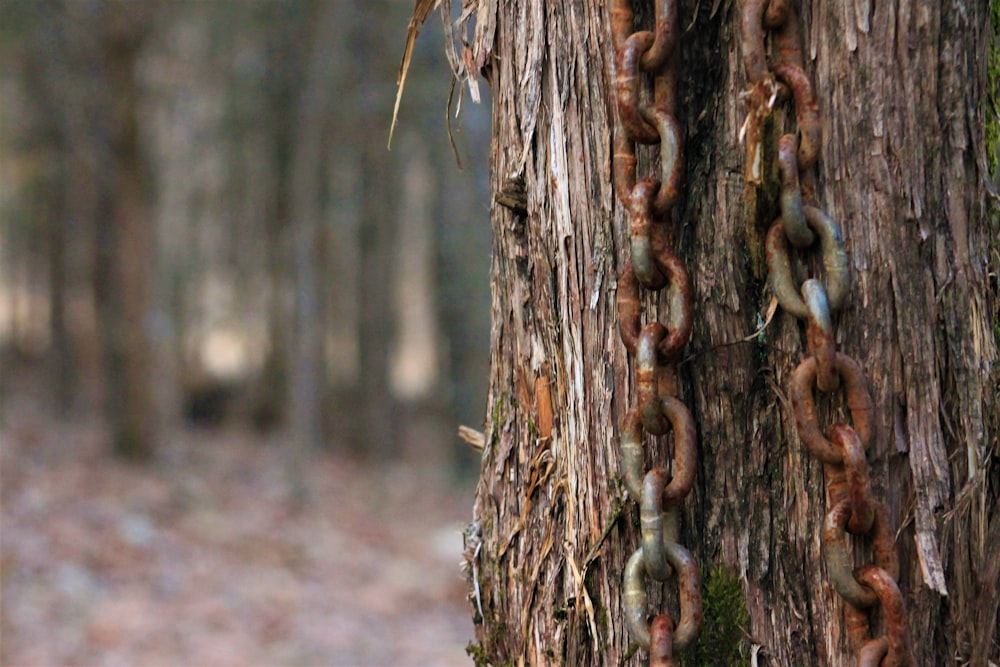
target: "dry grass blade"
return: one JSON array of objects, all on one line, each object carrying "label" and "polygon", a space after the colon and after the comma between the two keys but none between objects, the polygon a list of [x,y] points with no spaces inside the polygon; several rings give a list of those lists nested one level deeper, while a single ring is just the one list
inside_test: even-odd
[{"label": "dry grass blade", "polygon": [[398,115],[399,108],[407,74],[411,60],[413,48],[421,26],[426,20],[429,14],[440,4],[440,0],[416,0],[414,11],[409,23],[406,43],[397,80],[397,92],[387,146],[391,148],[391,142]]},{"label": "dry grass blade", "polygon": [[755,331],[747,336],[740,338],[741,342],[747,342],[752,341],[758,337],[770,324],[776,312],[778,305],[777,297],[772,295],[767,311],[765,315],[763,324]]},{"label": "dry grass blade", "polygon": [[465,425],[461,425],[458,429],[458,437],[461,439],[477,451],[482,451],[485,445],[485,435],[481,432]]}]

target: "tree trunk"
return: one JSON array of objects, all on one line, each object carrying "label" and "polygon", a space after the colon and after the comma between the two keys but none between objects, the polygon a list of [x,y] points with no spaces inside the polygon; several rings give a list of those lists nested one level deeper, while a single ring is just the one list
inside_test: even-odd
[{"label": "tree trunk", "polygon": [[[816,89],[824,139],[817,177],[817,202],[842,227],[853,276],[848,300],[836,318],[837,348],[860,362],[873,395],[875,436],[867,453],[875,493],[887,504],[901,563],[900,582],[916,664],[977,664],[996,658],[999,520],[995,512],[1000,475],[995,449],[1000,420],[997,392],[997,230],[985,207],[983,134],[987,9],[984,3],[842,3],[804,0],[800,9],[806,70]],[[639,665],[646,652],[631,653],[623,615],[622,575],[626,560],[638,545],[638,509],[622,489],[619,440],[623,415],[634,399],[631,365],[616,331],[616,276],[628,254],[627,219],[612,187],[611,138],[616,116],[610,3],[480,0],[471,61],[483,67],[493,98],[492,189],[503,205],[493,203],[492,371],[481,477],[467,547],[478,640],[469,650],[479,664]],[[780,308],[762,335],[754,336],[769,305],[761,222],[745,214],[744,150],[739,138],[746,114],[738,3],[680,2],[679,120],[685,128],[685,190],[673,236],[693,284],[695,326],[680,372],[681,397],[697,421],[699,462],[694,492],[683,505],[682,539],[701,565],[705,613],[701,644],[686,656],[686,664],[743,664],[751,653],[760,665],[854,665],[858,657],[846,634],[843,604],[829,583],[820,545],[826,507],[822,465],[804,452],[787,399],[789,374],[807,353],[803,326]],[[818,406],[821,425],[847,420],[840,392]],[[670,592],[651,596],[651,610],[676,607]],[[652,3],[639,3],[640,24],[651,28]],[[867,546],[856,549],[858,565],[871,561]],[[663,461],[663,439],[646,439]],[[647,299],[647,321],[657,315]]]},{"label": "tree trunk", "polygon": [[357,76],[362,92],[353,109],[345,111],[358,127],[362,141],[359,157],[362,173],[359,182],[360,201],[358,233],[358,281],[359,383],[357,394],[361,401],[356,414],[353,437],[355,451],[373,460],[385,460],[401,453],[399,438],[402,432],[401,405],[391,386],[392,351],[397,345],[398,319],[393,299],[399,275],[397,264],[400,250],[400,227],[397,193],[387,185],[398,181],[396,165],[400,157],[386,150],[389,101],[393,90],[390,86],[372,85],[372,81],[386,81],[395,64],[394,59],[386,58],[384,49],[386,28],[394,23],[399,8],[393,3],[368,3],[357,19],[356,30],[366,28],[364,46],[355,52],[358,65]]},{"label": "tree trunk", "polygon": [[148,11],[115,3],[108,8],[106,33],[102,42],[110,105],[108,127],[109,154],[111,158],[110,191],[107,195],[108,221],[110,301],[104,325],[108,355],[107,388],[115,452],[123,457],[141,460],[149,458],[154,452],[157,424],[152,381],[152,346],[149,328],[154,249],[154,228],[147,199],[146,165],[142,155],[139,131],[139,89],[136,79],[136,67],[149,17]]},{"label": "tree trunk", "polygon": [[293,346],[293,361],[288,394],[290,398],[289,414],[292,439],[302,461],[306,450],[323,445],[322,402],[327,376],[324,355],[322,300],[318,272],[321,261],[319,251],[326,213],[322,204],[322,188],[324,139],[328,132],[327,121],[337,89],[336,66],[342,55],[341,40],[331,39],[343,21],[343,5],[336,3],[321,3],[309,7],[315,23],[310,34],[310,46],[304,68],[303,84],[297,103],[297,120],[293,135],[293,155],[291,168],[292,262],[295,278],[295,298],[293,334],[290,338]]},{"label": "tree trunk", "polygon": [[[396,278],[395,255],[398,227],[392,203],[384,189],[384,184],[391,181],[391,171],[380,136],[370,136],[362,150],[363,162],[361,218],[359,229],[360,270],[359,347],[360,376],[358,422],[352,435],[356,452],[375,460],[384,460],[397,454],[400,428],[397,402],[390,385],[390,361],[396,322],[392,296]],[[382,128],[383,124],[372,122],[372,126]]]},{"label": "tree trunk", "polygon": [[50,383],[56,414],[63,418],[68,418],[76,392],[76,377],[73,371],[75,358],[70,331],[67,320],[67,295],[71,273],[68,260],[67,243],[70,237],[68,224],[71,214],[66,204],[67,194],[62,188],[68,189],[66,174],[69,170],[56,170],[59,189],[51,193],[55,203],[47,221],[48,259],[48,276],[50,300],[49,309],[49,323],[51,334],[51,347],[52,367],[50,371]]}]

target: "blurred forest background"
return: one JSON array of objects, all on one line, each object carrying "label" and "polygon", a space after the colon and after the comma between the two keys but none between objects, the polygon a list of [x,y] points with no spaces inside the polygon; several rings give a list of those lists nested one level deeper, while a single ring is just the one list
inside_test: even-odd
[{"label": "blurred forest background", "polygon": [[447,422],[446,452],[454,452],[453,424],[482,422],[487,377],[489,231],[484,158],[489,129],[485,108],[467,105],[455,135],[471,169],[459,170],[449,145],[445,121],[450,79],[438,25],[418,43],[392,151],[386,148],[398,66],[412,3],[290,0],[121,2],[93,0],[3,1],[2,234],[0,324],[8,377],[20,362],[45,362],[56,415],[107,406],[118,427],[116,446],[122,454],[142,457],[155,447],[157,422],[183,415],[199,423],[227,417],[250,420],[261,428],[287,428],[306,442],[382,456],[399,454],[417,422],[436,416]]},{"label": "blurred forest background", "polygon": [[[439,20],[428,21],[416,46],[391,150],[386,147],[400,61],[413,4],[410,0],[0,0],[0,436],[3,440],[3,663],[252,664],[447,664],[447,658],[372,642],[371,631],[407,609],[385,601],[407,599],[423,608],[447,597],[445,626],[471,637],[458,563],[462,540],[454,523],[469,515],[476,456],[455,435],[460,423],[480,428],[485,410],[489,355],[488,106],[465,103],[457,119]],[[140,651],[170,620],[170,604],[200,604],[214,593],[190,571],[152,587],[149,568],[194,567],[191,550],[214,556],[223,616],[250,639],[215,630],[200,649],[182,638],[161,654]],[[257,561],[240,539],[256,545],[276,540],[328,588],[349,587],[343,605],[327,597],[327,624],[313,632],[287,618],[247,620],[244,614],[276,613],[275,590],[289,591],[287,555]],[[339,530],[355,541],[348,554],[379,569],[365,574],[330,560],[322,532]],[[253,604],[233,602],[233,591],[268,581],[258,566],[282,575]],[[369,628],[354,629],[330,609],[352,607]],[[434,590],[432,567],[443,573],[441,590],[410,591],[414,578]],[[161,621],[157,629],[129,626],[146,613]],[[288,613],[307,614],[308,603],[292,595]],[[274,634],[281,648],[269,653],[255,643]],[[346,639],[340,645],[321,630],[339,625]],[[201,618],[206,612],[181,606],[176,618]],[[404,589],[385,583],[394,566]],[[396,559],[403,547],[425,562]],[[455,642],[423,629],[432,643]],[[373,580],[389,586],[365,597]],[[209,509],[221,524],[205,529]],[[73,627],[50,646],[53,631]]]}]

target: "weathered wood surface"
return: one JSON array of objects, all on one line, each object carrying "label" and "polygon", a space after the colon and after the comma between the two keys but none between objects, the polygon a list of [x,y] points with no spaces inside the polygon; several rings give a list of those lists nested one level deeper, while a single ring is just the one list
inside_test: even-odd
[{"label": "weathered wood surface", "polygon": [[[850,298],[836,319],[838,349],[861,361],[876,403],[876,436],[869,454],[874,486],[888,504],[903,565],[901,578],[918,664],[984,663],[995,647],[1000,523],[994,515],[1000,472],[995,456],[1000,413],[997,394],[997,228],[987,215],[982,166],[987,9],[984,2],[802,2],[807,70],[816,86],[825,137],[818,172],[818,201],[843,228],[854,274]],[[612,193],[611,162],[613,52],[607,2],[480,1],[473,52],[491,87],[494,116],[492,187],[504,205],[494,203],[492,372],[482,473],[474,514],[480,540],[469,543],[478,637],[472,652],[482,664],[616,665],[626,662],[629,642],[621,613],[620,579],[625,560],[637,544],[637,511],[619,483],[617,437],[633,384],[615,323],[615,276],[627,253],[624,212]],[[696,324],[681,373],[682,396],[699,422],[700,466],[695,492],[685,505],[683,539],[706,568],[722,565],[741,579],[751,619],[745,651],[756,650],[759,664],[855,664],[842,627],[842,605],[826,581],[819,539],[825,507],[821,466],[802,450],[785,396],[788,375],[805,353],[804,331],[780,310],[761,338],[740,342],[757,328],[771,298],[763,280],[761,227],[744,215],[743,149],[738,140],[746,109],[736,96],[746,83],[738,46],[738,4],[683,1],[679,116],[687,131],[687,191],[675,237],[694,284]],[[841,399],[819,401],[823,424],[843,419]]]}]

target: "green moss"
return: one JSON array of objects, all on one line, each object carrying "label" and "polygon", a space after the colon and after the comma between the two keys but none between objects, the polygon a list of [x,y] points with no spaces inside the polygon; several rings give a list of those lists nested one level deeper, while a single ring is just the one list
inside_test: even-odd
[{"label": "green moss", "polygon": [[466,646],[466,653],[473,659],[475,667],[512,667],[513,662],[509,661],[499,663],[494,661],[487,646],[491,646],[495,647],[501,645],[501,639],[506,636],[507,630],[507,625],[498,619],[494,619],[494,623],[489,627],[492,627],[492,632],[487,638],[485,644],[478,644],[471,642]]},{"label": "green moss", "polygon": [[500,663],[496,663],[492,661],[486,649],[480,645],[470,642],[466,647],[466,652],[473,660],[474,667],[512,667],[513,663],[509,662]]},{"label": "green moss", "polygon": [[473,659],[475,667],[488,667],[490,664],[486,650],[481,645],[470,642],[466,647],[466,653]]},{"label": "green moss", "polygon": [[639,650],[639,646],[634,641],[629,645],[628,649],[624,655],[622,660],[622,664],[628,662]]},{"label": "green moss", "polygon": [[495,398],[491,414],[491,426],[494,433],[498,431],[499,429],[500,422],[504,415],[503,409],[504,401],[502,394]]},{"label": "green moss", "polygon": [[605,606],[600,604],[598,600],[593,600],[595,611],[596,623],[602,636],[606,636],[610,625],[610,620],[607,608]]},{"label": "green moss", "polygon": [[502,421],[505,417],[504,405],[505,405],[504,395],[500,394],[494,399],[490,415],[490,419],[488,431],[490,439],[490,449],[496,444],[500,434]]},{"label": "green moss", "polygon": [[703,572],[703,618],[700,635],[685,665],[711,665],[715,667],[738,667],[749,665],[745,639],[749,621],[749,613],[744,600],[742,581],[721,564],[707,572]]}]

